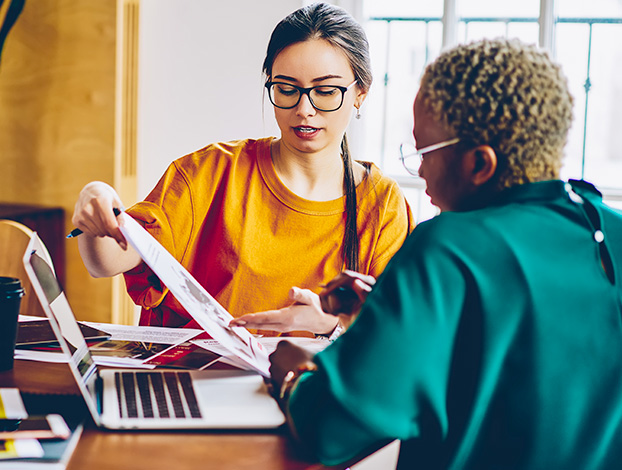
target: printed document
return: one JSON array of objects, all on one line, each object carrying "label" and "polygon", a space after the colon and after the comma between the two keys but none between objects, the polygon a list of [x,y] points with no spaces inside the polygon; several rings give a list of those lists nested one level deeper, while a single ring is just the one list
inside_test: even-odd
[{"label": "printed document", "polygon": [[119,217],[121,230],[126,239],[139,254],[144,261],[165,285],[197,323],[215,340],[227,351],[226,357],[246,369],[255,371],[269,378],[269,368],[270,364],[266,350],[248,330],[242,327],[228,327],[229,323],[233,318],[231,314],[215,300],[169,252],[137,222],[127,214],[121,213]]}]

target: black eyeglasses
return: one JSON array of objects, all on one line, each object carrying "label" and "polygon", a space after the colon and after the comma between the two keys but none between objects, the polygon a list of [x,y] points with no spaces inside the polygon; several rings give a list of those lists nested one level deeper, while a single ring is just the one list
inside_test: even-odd
[{"label": "black eyeglasses", "polygon": [[303,94],[307,95],[312,106],[319,111],[328,112],[339,110],[343,103],[345,93],[353,86],[357,83],[357,79],[348,86],[324,85],[307,88],[299,87],[295,85],[283,82],[269,82],[265,85],[268,91],[269,99],[274,106],[281,109],[291,109],[298,105]]}]

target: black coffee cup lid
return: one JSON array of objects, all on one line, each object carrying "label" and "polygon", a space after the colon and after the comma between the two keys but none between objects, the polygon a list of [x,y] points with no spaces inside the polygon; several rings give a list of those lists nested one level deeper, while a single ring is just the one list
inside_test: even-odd
[{"label": "black coffee cup lid", "polygon": [[22,293],[23,290],[20,279],[12,277],[8,277],[0,276],[0,294],[9,294]]}]

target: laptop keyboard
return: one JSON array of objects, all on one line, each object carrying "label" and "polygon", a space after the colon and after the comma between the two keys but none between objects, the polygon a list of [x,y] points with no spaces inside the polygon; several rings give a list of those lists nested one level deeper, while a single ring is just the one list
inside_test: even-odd
[{"label": "laptop keyboard", "polygon": [[189,372],[115,372],[115,382],[118,398],[120,415],[124,418],[170,418],[174,419],[201,418],[201,415]]}]

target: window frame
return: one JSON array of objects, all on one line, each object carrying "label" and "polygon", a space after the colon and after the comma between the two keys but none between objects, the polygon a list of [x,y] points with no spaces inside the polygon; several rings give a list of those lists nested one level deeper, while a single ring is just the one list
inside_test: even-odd
[{"label": "window frame", "polygon": [[[538,27],[538,45],[555,57],[555,48],[556,26],[559,21],[556,14],[556,0],[540,0],[539,15],[537,19]],[[459,0],[443,0],[443,13],[440,19],[442,31],[442,49],[448,48],[459,43],[459,24],[464,19],[459,17],[458,12]],[[411,177],[400,174],[399,175],[388,173],[403,189],[419,191],[417,205],[421,206],[421,200],[425,187],[425,182],[420,178]],[[598,187],[603,194],[604,199],[616,206],[622,208],[622,187]],[[386,125],[386,117],[382,117],[384,121],[382,126],[380,167],[384,170]],[[583,133],[582,178],[584,174],[585,164],[585,151],[587,119],[585,119]],[[363,19],[364,22],[384,20],[389,22],[389,29],[391,21],[399,21],[399,18],[381,17],[369,17]],[[588,77],[585,98],[585,113],[587,117],[587,111],[589,92],[589,58],[588,60]],[[362,18],[364,0],[357,0],[356,10]],[[384,101],[386,107],[387,84],[388,76],[385,75],[384,94]],[[385,57],[385,73],[388,74],[388,57]],[[438,21],[438,18],[425,18],[430,21]],[[592,25],[590,22],[590,48],[591,46],[591,29]],[[391,46],[387,43],[387,49]],[[577,113],[581,110],[577,107]],[[388,37],[390,42],[390,31]]]}]

